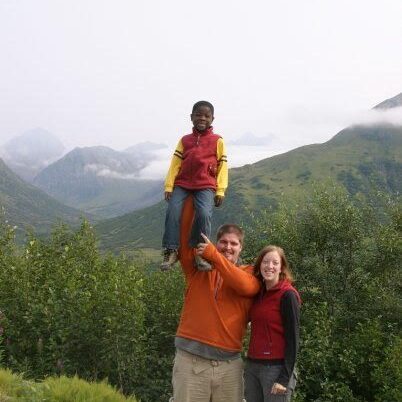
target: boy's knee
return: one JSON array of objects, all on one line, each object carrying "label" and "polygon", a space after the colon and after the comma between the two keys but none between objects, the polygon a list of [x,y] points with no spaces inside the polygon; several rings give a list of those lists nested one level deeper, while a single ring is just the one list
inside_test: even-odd
[{"label": "boy's knee", "polygon": [[197,213],[198,219],[205,221],[210,221],[211,219],[212,213],[213,212],[206,209],[200,209]]}]

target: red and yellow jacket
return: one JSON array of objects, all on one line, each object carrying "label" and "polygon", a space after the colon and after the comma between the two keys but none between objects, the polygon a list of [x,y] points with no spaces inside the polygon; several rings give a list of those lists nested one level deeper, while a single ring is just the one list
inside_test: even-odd
[{"label": "red and yellow jacket", "polygon": [[213,128],[211,127],[202,133],[195,130],[190,134],[183,136],[178,143],[175,150],[165,182],[165,191],[172,192],[175,185],[182,187],[189,190],[197,190],[210,188],[216,191],[216,195],[224,196],[228,183],[228,174],[227,159],[225,147],[223,140],[219,135],[213,133]]},{"label": "red and yellow jacket", "polygon": [[191,197],[186,200],[183,210],[180,235],[180,261],[186,282],[185,299],[177,332],[177,336],[201,342],[208,345],[230,351],[240,351],[242,347],[242,340],[245,332],[249,310],[253,302],[253,297],[260,291],[260,284],[253,274],[253,266],[237,266],[228,261],[223,255],[218,252],[214,245],[208,244],[203,256],[212,263],[214,270],[207,272],[198,271],[194,266],[194,250],[187,246],[194,214]]}]

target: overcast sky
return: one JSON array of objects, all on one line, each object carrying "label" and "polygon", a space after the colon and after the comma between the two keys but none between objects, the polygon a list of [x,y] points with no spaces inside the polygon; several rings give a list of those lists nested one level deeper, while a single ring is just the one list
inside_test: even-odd
[{"label": "overcast sky", "polygon": [[[258,137],[270,136],[274,141],[266,146],[268,154],[306,144],[326,141],[347,125],[362,119],[372,106],[402,92],[402,0],[291,0],[271,1],[205,0],[201,2],[180,0],[0,0],[0,145],[29,129],[41,127],[57,135],[66,147],[104,145],[119,149],[144,141],[163,142],[173,148],[180,136],[192,130],[189,116],[193,102],[203,99],[211,101],[215,106],[215,131],[221,134],[227,142],[252,134]],[[245,162],[263,158],[253,146],[241,153]]]}]

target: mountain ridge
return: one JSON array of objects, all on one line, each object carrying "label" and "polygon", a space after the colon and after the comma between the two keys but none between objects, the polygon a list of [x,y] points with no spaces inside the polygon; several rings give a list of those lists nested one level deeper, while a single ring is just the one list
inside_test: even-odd
[{"label": "mountain ridge", "polygon": [[372,109],[391,109],[402,106],[402,92],[395,96],[385,100],[373,107],[375,108]]},{"label": "mountain ridge", "polygon": [[[371,126],[357,125],[346,128],[325,143],[306,145],[279,155],[264,159],[255,163],[236,168],[230,169],[229,189],[222,208],[215,210],[213,220],[215,229],[221,223],[231,221],[249,221],[250,212],[277,207],[278,203],[299,197],[301,192],[310,190],[314,182],[334,180],[344,187],[352,194],[360,193],[365,194],[375,188],[394,194],[402,191],[402,127],[389,124],[378,124]],[[165,204],[162,202],[150,207],[96,224],[102,249],[125,250],[132,248],[149,247],[158,248],[162,234]]]},{"label": "mountain ridge", "polygon": [[51,163],[59,158],[63,154],[64,146],[56,136],[43,128],[38,127],[27,131],[11,139],[1,146],[0,155],[7,164],[9,168],[26,181],[31,182],[38,172]]},{"label": "mountain ridge", "polygon": [[156,203],[162,199],[162,180],[144,180],[139,177],[141,170],[147,165],[148,159],[122,151],[118,151],[105,146],[95,146],[93,147],[76,147],[57,161],[40,172],[34,179],[34,184],[53,197],[65,204],[105,218],[111,217]]},{"label": "mountain ridge", "polygon": [[[61,221],[74,227],[78,225],[84,216],[83,212],[66,206],[55,200],[39,189],[26,182],[10,169],[2,159],[0,159],[0,205],[4,210],[5,218],[9,224],[18,227],[17,231],[20,235],[33,228],[39,235],[47,234],[56,223]],[[93,216],[87,215],[91,220]]]}]

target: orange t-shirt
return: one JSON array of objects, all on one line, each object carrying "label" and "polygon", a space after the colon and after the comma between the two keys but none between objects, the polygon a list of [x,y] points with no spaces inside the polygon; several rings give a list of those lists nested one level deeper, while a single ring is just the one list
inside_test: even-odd
[{"label": "orange t-shirt", "polygon": [[191,196],[184,203],[181,222],[180,241],[180,261],[186,282],[185,298],[178,329],[175,335],[229,351],[240,351],[242,347],[242,341],[248,319],[248,313],[253,301],[253,297],[257,294],[260,288],[259,282],[253,274],[253,266],[237,266],[228,261],[223,255],[218,252],[214,245],[208,244],[203,256],[212,263],[214,270],[206,272],[198,271],[194,266],[194,250],[188,244],[194,213]]}]

